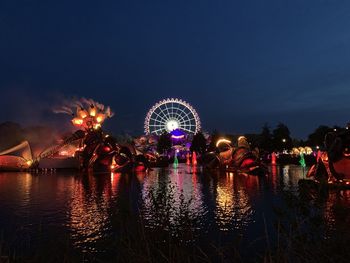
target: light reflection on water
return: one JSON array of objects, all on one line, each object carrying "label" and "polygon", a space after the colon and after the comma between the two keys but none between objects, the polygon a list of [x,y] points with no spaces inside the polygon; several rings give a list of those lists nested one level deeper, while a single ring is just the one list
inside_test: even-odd
[{"label": "light reflection on water", "polygon": [[93,245],[97,242],[111,231],[111,227],[109,221],[109,209],[117,195],[118,191],[118,185],[121,174],[110,174],[110,181],[107,181],[108,178],[98,178],[91,176],[84,178],[78,178],[71,195],[71,201],[69,204],[67,212],[68,220],[67,226],[70,231],[74,246],[81,248],[84,252],[89,251],[95,251],[96,247]]},{"label": "light reflection on water", "polygon": [[[199,229],[206,223],[214,231],[232,236],[243,233],[251,240],[263,235],[263,215],[272,226],[274,219],[273,206],[281,201],[281,190],[297,190],[298,180],[304,176],[302,169],[298,166],[273,166],[269,168],[270,175],[265,178],[235,174],[231,172],[224,173],[203,171],[201,167],[194,167],[180,164],[178,168],[154,169],[146,173],[128,174],[115,173],[108,175],[87,176],[57,173],[52,175],[32,175],[28,173],[0,173],[0,231],[4,230],[6,235],[10,236],[14,229],[24,226],[28,229],[32,241],[36,239],[37,231],[33,230],[42,225],[48,231],[43,233],[49,241],[55,228],[55,238],[63,238],[67,235],[74,248],[84,252],[103,252],[105,248],[102,244],[112,238],[118,231],[112,223],[114,214],[128,207],[137,215],[141,206],[145,215],[146,223],[152,224],[152,219],[157,211],[153,211],[150,202],[150,192],[165,191],[172,189],[172,213],[169,218],[176,224],[178,219],[177,215],[182,206],[181,200],[188,204],[191,213],[200,219]],[[336,195],[331,194],[325,206],[325,215],[333,226],[340,219],[335,217],[332,208],[334,203],[350,204],[350,194],[348,190]]]}]

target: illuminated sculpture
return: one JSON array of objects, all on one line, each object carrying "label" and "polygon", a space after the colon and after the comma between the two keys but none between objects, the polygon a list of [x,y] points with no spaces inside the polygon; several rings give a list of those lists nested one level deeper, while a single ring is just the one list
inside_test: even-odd
[{"label": "illuminated sculpture", "polygon": [[326,151],[322,153],[320,157],[317,159],[317,163],[311,167],[308,173],[308,177],[313,177],[315,182],[319,182],[325,185],[343,186],[350,187],[350,132],[347,128],[343,130],[337,130],[333,132],[328,133],[325,138],[325,147]]},{"label": "illuminated sculpture", "polygon": [[105,171],[120,171],[123,169],[135,168],[136,171],[141,171],[147,168],[148,157],[150,154],[145,155],[137,150],[133,145],[127,144],[121,145],[117,143],[115,139],[102,131],[101,126],[106,119],[112,117],[113,114],[110,108],[92,100],[83,99],[73,104],[76,109],[74,112],[70,107],[65,106],[55,112],[69,113],[73,115],[72,124],[84,132],[81,143],[81,147],[77,150],[76,155],[80,162],[80,166],[82,170]]},{"label": "illuminated sculpture", "polygon": [[[66,104],[53,112],[68,114],[72,116],[71,123],[79,129],[58,144],[48,148],[43,151],[37,156],[33,157],[28,143],[25,142],[0,153],[0,169],[7,170],[25,170],[33,168],[38,168],[40,163],[46,159],[54,160],[50,163],[54,166],[58,164],[59,159],[52,158],[58,154],[64,153],[66,159],[72,158],[77,161],[74,168],[79,168],[84,171],[97,171],[110,172],[119,171],[133,168],[138,171],[145,170],[148,166],[148,161],[156,157],[149,152],[145,153],[135,148],[135,146],[130,144],[118,144],[115,139],[102,131],[101,126],[105,120],[113,116],[110,108],[90,99],[83,99]],[[69,155],[67,150],[62,150],[70,148]]]},{"label": "illuminated sculpture", "polygon": [[14,170],[14,171],[18,170],[27,169],[31,166],[33,162],[33,158],[31,149],[29,144],[26,140],[18,145],[4,151],[0,153],[0,170]]},{"label": "illuminated sculpture", "polygon": [[153,134],[160,135],[164,132],[170,132],[174,130],[178,129],[190,134],[195,134],[200,131],[201,127],[200,120],[198,115],[194,108],[188,103],[182,100],[172,98],[163,100],[155,104],[148,112],[145,119],[144,126],[146,134]]},{"label": "illuminated sculpture", "polygon": [[204,161],[208,169],[218,168],[230,171],[231,170],[246,173],[258,175],[266,175],[266,169],[263,164],[259,160],[259,153],[257,149],[251,150],[249,144],[244,136],[238,137],[238,147],[233,147],[230,140],[223,138],[218,140],[216,144],[216,151],[207,153],[204,157]]}]

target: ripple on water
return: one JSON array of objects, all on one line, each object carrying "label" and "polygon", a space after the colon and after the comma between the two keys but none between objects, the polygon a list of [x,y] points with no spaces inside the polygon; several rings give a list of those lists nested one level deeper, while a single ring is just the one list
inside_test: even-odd
[{"label": "ripple on water", "polygon": [[[218,233],[227,233],[233,236],[246,232],[250,241],[264,234],[262,218],[262,212],[269,223],[274,221],[273,202],[281,200],[281,191],[288,189],[296,190],[298,180],[303,177],[302,170],[298,166],[270,167],[270,175],[266,178],[240,175],[233,173],[208,173],[199,168],[180,164],[178,168],[154,169],[148,173],[128,174],[122,174],[118,173],[98,176],[80,176],[75,174],[33,175],[26,173],[0,173],[0,196],[1,224],[0,229],[15,229],[23,225],[31,239],[49,240],[53,238],[60,240],[64,243],[68,236],[73,248],[85,253],[99,253],[105,251],[104,243],[112,240],[119,231],[113,221],[117,214],[126,211],[135,216],[141,211],[145,220],[146,227],[155,227],[160,224],[160,217],[167,218],[172,227],[181,227],[184,212],[196,222],[193,226],[194,230],[209,234]],[[335,225],[338,219],[334,213],[334,204],[340,202],[349,204],[350,196],[344,193],[341,199],[337,196],[330,198],[325,210],[325,215],[329,218],[330,226]],[[156,202],[154,198],[162,205],[155,208]],[[37,229],[46,229],[41,232]],[[9,237],[11,233],[5,233]]]}]

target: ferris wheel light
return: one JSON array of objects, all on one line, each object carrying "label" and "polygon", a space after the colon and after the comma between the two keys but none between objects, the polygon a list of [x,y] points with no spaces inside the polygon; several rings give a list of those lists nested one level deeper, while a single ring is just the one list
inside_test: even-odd
[{"label": "ferris wheel light", "polygon": [[179,128],[179,123],[175,120],[169,120],[166,124],[166,128],[168,132],[175,130]]},{"label": "ferris wheel light", "polygon": [[200,131],[201,128],[199,116],[193,107],[188,103],[182,100],[175,98],[167,98],[156,103],[149,111],[146,116],[144,124],[145,132],[147,134],[154,134],[159,135],[163,133],[164,131],[169,132],[178,129],[185,131],[185,132],[194,134]]}]

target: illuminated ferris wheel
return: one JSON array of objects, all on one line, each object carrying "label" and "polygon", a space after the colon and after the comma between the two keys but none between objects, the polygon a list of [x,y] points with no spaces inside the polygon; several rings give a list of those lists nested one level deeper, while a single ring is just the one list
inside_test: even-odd
[{"label": "illuminated ferris wheel", "polygon": [[179,129],[186,132],[191,134],[195,134],[200,131],[201,127],[200,120],[198,115],[194,108],[188,103],[182,100],[178,99],[171,98],[160,101],[151,108],[147,114],[144,125],[146,135],[147,134],[152,134],[161,135],[164,131],[169,132],[174,130]]}]

